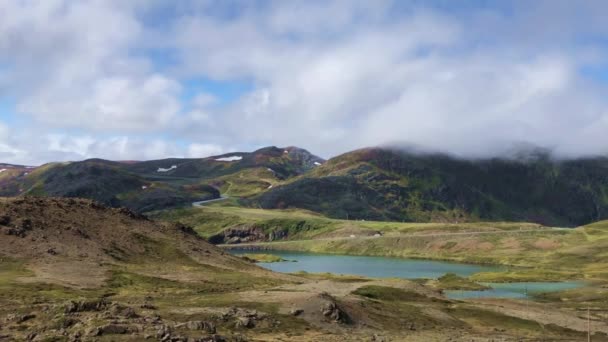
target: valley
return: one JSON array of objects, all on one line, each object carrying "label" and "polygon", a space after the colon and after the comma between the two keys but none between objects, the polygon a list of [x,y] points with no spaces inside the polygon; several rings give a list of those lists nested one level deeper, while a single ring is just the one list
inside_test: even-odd
[{"label": "valley", "polygon": [[0,342],[608,342],[608,1],[436,0],[179,0],[0,0]]},{"label": "valley", "polygon": [[[175,159],[141,162],[114,162],[99,160],[47,165],[35,168],[15,167],[0,180],[1,194],[13,196],[0,199],[0,287],[0,339],[38,341],[136,341],[142,338],[171,341],[561,341],[585,340],[589,329],[595,341],[608,340],[608,221],[595,220],[603,217],[603,160],[577,161],[577,166],[538,158],[527,161],[491,161],[466,163],[441,156],[417,156],[376,149],[360,150],[325,161],[301,149],[271,147],[248,153],[234,153],[201,159]],[[511,174],[495,180],[482,175],[486,171]],[[533,184],[549,173],[553,175],[538,190]],[[520,185],[513,184],[508,177],[522,180]],[[581,204],[579,199],[589,199],[593,205]],[[560,174],[571,180],[565,186]]]},{"label": "valley", "polygon": [[[572,341],[586,336],[572,302],[565,306],[561,299],[546,297],[543,308],[551,308],[552,317],[543,317],[542,329],[520,302],[487,300],[462,301],[445,298],[441,283],[453,284],[454,280],[440,279],[438,284],[395,278],[379,279],[348,275],[302,273],[286,274],[271,272],[210,245],[185,226],[178,224],[158,223],[124,209],[112,209],[87,200],[26,198],[0,200],[0,213],[2,230],[0,268],[0,315],[3,319],[0,335],[9,340],[82,341],[135,341],[148,338],[164,341],[358,341],[381,340],[409,341],[478,340],[500,339],[504,341],[550,337],[555,340]],[[605,327],[597,322],[603,316],[594,314],[594,339],[607,339]],[[503,314],[497,305],[510,308],[509,314]],[[505,330],[494,330],[498,321]]]}]

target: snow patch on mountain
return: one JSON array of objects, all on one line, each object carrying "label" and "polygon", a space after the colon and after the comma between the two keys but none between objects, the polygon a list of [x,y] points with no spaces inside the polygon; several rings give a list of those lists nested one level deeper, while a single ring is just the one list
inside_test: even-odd
[{"label": "snow patch on mountain", "polygon": [[172,170],[177,169],[177,165],[173,165],[169,168],[158,168],[157,172],[168,172]]},{"label": "snow patch on mountain", "polygon": [[239,161],[243,159],[243,157],[241,156],[232,156],[228,157],[224,157],[215,159],[217,161],[222,161],[226,162]]}]

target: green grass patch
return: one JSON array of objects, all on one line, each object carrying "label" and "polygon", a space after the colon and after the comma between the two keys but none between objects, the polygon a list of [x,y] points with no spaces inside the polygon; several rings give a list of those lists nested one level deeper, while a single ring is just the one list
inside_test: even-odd
[{"label": "green grass patch", "polygon": [[444,290],[486,290],[491,288],[472,281],[466,278],[461,277],[453,273],[448,273],[436,279],[438,280],[433,284],[438,288]]},{"label": "green grass patch", "polygon": [[495,282],[499,283],[504,282],[523,282],[546,281],[556,281],[575,280],[582,279],[583,275],[575,272],[561,271],[553,271],[545,269],[522,269],[520,270],[516,270],[501,272],[483,272],[477,273],[468,278],[471,280],[478,282]]},{"label": "green grass patch", "polygon": [[400,301],[404,302],[419,301],[428,301],[432,299],[416,292],[406,290],[397,288],[391,287],[372,285],[366,285],[352,292],[353,294],[361,296],[372,299],[384,301]]},{"label": "green grass patch", "polygon": [[284,259],[279,256],[270,254],[243,254],[242,257],[252,260],[255,262],[267,263],[282,262],[289,261],[285,259]]}]

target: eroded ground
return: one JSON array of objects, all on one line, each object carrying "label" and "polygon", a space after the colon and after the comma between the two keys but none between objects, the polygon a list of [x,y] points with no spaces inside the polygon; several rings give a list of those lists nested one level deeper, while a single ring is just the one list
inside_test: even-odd
[{"label": "eroded ground", "polygon": [[[265,271],[241,273],[195,266],[187,270],[166,263],[155,277],[148,269],[113,265],[107,273],[107,278],[99,287],[86,278],[86,272],[78,282],[78,271],[62,265],[69,276],[69,286],[32,270],[36,265],[25,265],[3,258],[0,268],[0,334],[3,340],[62,341],[138,341],[145,339],[164,341],[384,341],[573,341],[586,339],[586,314],[556,299],[546,299],[541,303],[506,300],[483,300],[464,302],[445,299],[439,290],[416,282],[396,279],[377,280],[358,277],[306,274],[273,277]],[[593,314],[594,341],[607,340],[608,329],[600,316]]]}]

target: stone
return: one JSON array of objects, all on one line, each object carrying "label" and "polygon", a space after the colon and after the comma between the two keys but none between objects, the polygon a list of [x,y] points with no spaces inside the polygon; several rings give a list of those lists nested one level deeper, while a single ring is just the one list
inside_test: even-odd
[{"label": "stone", "polygon": [[331,301],[325,304],[321,310],[322,314],[336,323],[344,324],[349,323],[350,320],[347,314],[342,310],[339,307],[335,302]]},{"label": "stone", "polygon": [[295,309],[290,310],[289,314],[293,316],[297,316],[301,315],[304,311],[305,310],[297,308]]},{"label": "stone", "polygon": [[179,328],[184,328],[184,327],[189,330],[200,331],[204,330],[208,333],[213,334],[216,332],[216,328],[214,324],[210,322],[200,321],[190,321],[185,323],[177,325],[176,327]]},{"label": "stone", "polygon": [[99,300],[87,301],[81,301],[77,302],[73,301],[70,301],[65,305],[64,310],[65,313],[70,313],[90,311],[100,311],[106,308],[110,304],[104,298]]},{"label": "stone", "polygon": [[255,323],[253,319],[249,317],[239,317],[237,320],[236,324],[236,328],[253,328],[255,325]]}]

